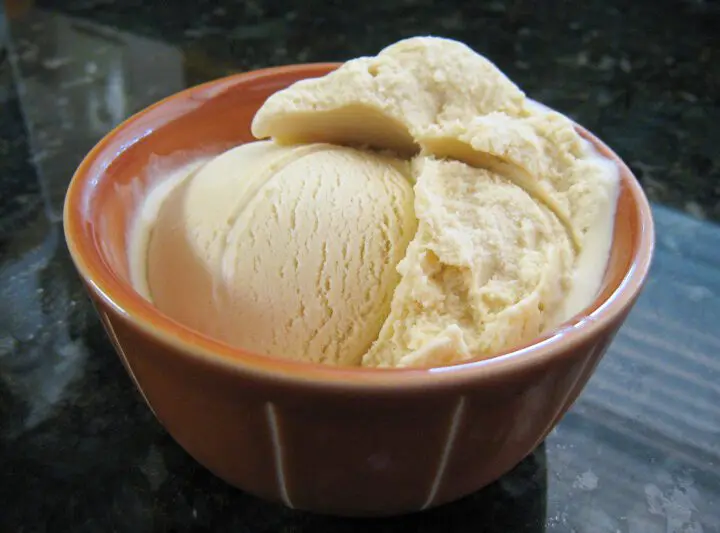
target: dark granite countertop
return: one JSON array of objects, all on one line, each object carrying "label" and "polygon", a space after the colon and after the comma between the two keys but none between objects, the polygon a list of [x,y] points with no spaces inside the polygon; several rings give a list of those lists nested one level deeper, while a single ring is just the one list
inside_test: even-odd
[{"label": "dark granite countertop", "polygon": [[[56,1],[6,0],[0,23],[0,532],[189,531],[301,532],[320,531],[428,531],[720,533],[720,339],[716,319],[720,314],[720,211],[720,6],[711,0],[503,1],[478,2],[411,0],[376,2],[260,2],[66,0]],[[341,520],[302,513],[256,499],[222,483],[189,458],[160,427],[132,387],[82,289],[63,241],[61,213],[64,194],[73,170],[95,142],[117,122],[162,97],[207,79],[256,67],[306,61],[341,60],[375,51],[401,37],[431,33],[460,39],[491,58],[534,98],[569,114],[613,146],[634,169],[654,203],[659,248],[646,291],[579,401],[539,449],[499,482],[459,502],[416,515],[383,520]]]}]

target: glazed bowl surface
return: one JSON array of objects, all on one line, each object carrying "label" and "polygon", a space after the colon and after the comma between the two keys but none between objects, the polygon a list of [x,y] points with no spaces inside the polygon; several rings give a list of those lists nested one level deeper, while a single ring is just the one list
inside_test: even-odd
[{"label": "glazed bowl surface", "polygon": [[249,130],[252,117],[268,96],[300,79],[320,76],[336,68],[336,64],[306,64],[267,69],[234,75],[180,92],[131,117],[103,138],[80,164],[67,192],[64,215],[66,240],[73,259],[109,337],[134,383],[159,421],[185,450],[219,477],[244,490],[295,508],[333,514],[359,516],[400,514],[436,506],[478,490],[514,467],[545,438],[582,390],[639,295],[649,269],[654,245],[653,223],[647,199],[627,166],[602,142],[578,126],[580,133],[621,167],[621,183],[611,254],[600,295],[583,313],[528,345],[488,360],[431,369],[379,369],[339,368],[267,357],[238,350],[173,321],[140,296],[130,284],[127,249],[130,224],[146,192],[161,171],[254,140]]}]

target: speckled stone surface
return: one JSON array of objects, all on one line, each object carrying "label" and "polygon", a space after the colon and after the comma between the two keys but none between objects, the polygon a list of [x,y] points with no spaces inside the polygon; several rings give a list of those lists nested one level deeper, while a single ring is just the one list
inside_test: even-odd
[{"label": "speckled stone surface", "polygon": [[[715,317],[720,316],[720,216],[720,37],[720,6],[711,1],[506,1],[476,2],[411,0],[376,2],[243,2],[47,1],[7,0],[0,21],[0,532],[110,531],[139,533],[167,531],[314,532],[429,532],[434,531],[692,533],[720,533],[720,340]],[[401,37],[430,33],[461,39],[492,59],[533,97],[574,117],[610,144],[634,168],[655,205],[659,249],[647,290],[577,404],[538,450],[497,483],[459,502],[417,515],[380,520],[347,520],[310,515],[259,500],[219,481],[188,457],[160,427],[132,387],[103,332],[68,257],[62,234],[62,203],[67,184],[81,158],[103,134],[127,116],[166,95],[211,78],[256,67],[304,61],[342,60],[376,51]]]}]

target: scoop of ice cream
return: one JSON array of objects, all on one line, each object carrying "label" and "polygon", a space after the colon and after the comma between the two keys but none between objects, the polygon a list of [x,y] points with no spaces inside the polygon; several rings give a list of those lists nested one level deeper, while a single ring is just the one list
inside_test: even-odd
[{"label": "scoop of ice cream", "polygon": [[376,337],[389,311],[391,298],[399,277],[396,268],[416,230],[408,163],[395,158],[338,146],[315,144],[288,148],[265,141],[238,146],[215,158],[190,175],[171,192],[161,206],[149,237],[146,273],[151,300],[170,317],[218,339],[258,353],[325,363],[357,365]]},{"label": "scoop of ice cream", "polygon": [[417,37],[404,40],[387,47],[374,57],[363,57],[346,62],[334,72],[320,78],[299,81],[290,88],[272,95],[254,117],[251,130],[258,139],[270,137],[282,144],[318,142],[333,142],[338,144],[365,145],[390,149],[402,154],[413,154],[419,150],[417,139],[428,126],[481,115],[500,110],[514,116],[526,114],[523,92],[488,60],[457,41],[433,37]]},{"label": "scoop of ice cream", "polygon": [[377,340],[362,360],[366,366],[438,366],[473,357],[488,357],[508,347],[528,342],[539,335],[555,318],[554,314],[570,287],[574,253],[569,237],[553,213],[516,184],[489,170],[472,168],[460,162],[421,158],[416,161],[415,210],[419,223],[417,232],[398,268],[403,277],[395,292],[391,310]]}]

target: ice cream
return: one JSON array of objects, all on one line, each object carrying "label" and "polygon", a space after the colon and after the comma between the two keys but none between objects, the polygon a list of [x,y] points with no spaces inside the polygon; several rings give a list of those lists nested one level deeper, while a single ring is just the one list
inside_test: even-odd
[{"label": "ice cream", "polygon": [[362,361],[367,366],[419,366],[447,364],[482,354],[490,355],[533,338],[549,324],[551,312],[559,307],[570,284],[573,255],[569,237],[551,212],[521,188],[491,171],[471,167],[460,162],[423,158],[418,161],[415,207],[419,223],[418,231],[398,269],[402,276],[394,295],[391,311],[378,338]]},{"label": "ice cream", "polygon": [[352,148],[322,144],[282,147],[270,142],[256,142],[231,149],[180,179],[171,192],[161,188],[155,193],[165,195],[152,226],[144,224],[138,232],[147,234],[146,261],[135,266],[137,286],[147,279],[146,294],[160,309],[179,321],[223,341],[259,353],[332,364],[357,365],[379,333],[399,276],[395,269],[416,229],[408,162],[379,154],[368,154]]},{"label": "ice cream", "polygon": [[332,364],[378,367],[439,366],[475,358],[486,358],[528,342],[582,310],[593,301],[601,283],[610,247],[619,177],[615,164],[598,156],[566,117],[533,103],[490,62],[459,42],[424,36],[395,43],[373,57],[353,59],[325,77],[301,81],[271,96],[254,117],[252,133],[263,141],[237,147],[193,169],[149,197],[136,234],[138,265],[133,271],[134,284],[161,309],[183,323],[238,347],[269,355]]},{"label": "ice cream", "polygon": [[363,57],[346,62],[338,70],[324,77],[299,81],[290,88],[270,97],[256,115],[252,125],[253,134],[259,138],[271,137],[277,142],[284,144],[333,141],[342,144],[364,145],[393,150],[402,154],[415,154],[419,149],[418,142],[426,128],[484,115],[493,112],[503,112],[511,116],[525,115],[525,97],[521,90],[489,61],[461,43],[446,39],[424,37],[404,40],[387,47],[375,57]]}]

